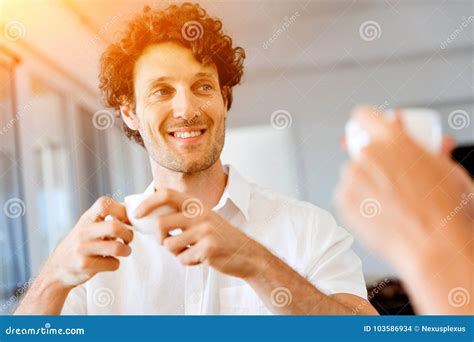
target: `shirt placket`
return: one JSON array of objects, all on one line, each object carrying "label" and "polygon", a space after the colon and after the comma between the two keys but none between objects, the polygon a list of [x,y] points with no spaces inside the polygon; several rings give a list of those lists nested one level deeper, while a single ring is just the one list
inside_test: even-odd
[{"label": "shirt placket", "polygon": [[185,282],[185,296],[184,300],[185,306],[185,315],[197,315],[201,314],[202,307],[203,303],[204,286],[203,275],[203,269],[201,265],[194,266],[190,266],[186,267]]}]

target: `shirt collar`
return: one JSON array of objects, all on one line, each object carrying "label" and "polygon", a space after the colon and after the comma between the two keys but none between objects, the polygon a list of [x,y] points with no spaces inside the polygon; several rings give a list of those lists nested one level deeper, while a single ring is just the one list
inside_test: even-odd
[{"label": "shirt collar", "polygon": [[147,187],[144,192],[144,194],[148,194],[149,195],[153,193],[155,188],[154,187],[154,181],[152,181]]},{"label": "shirt collar", "polygon": [[[223,193],[217,205],[212,210],[217,210],[225,206],[228,199],[238,208],[247,220],[249,220],[249,212],[250,190],[250,184],[244,177],[240,175],[236,168],[231,165],[224,165],[224,170],[228,176],[227,183]],[[153,180],[150,185],[146,189],[144,192],[146,194],[152,194],[155,188]]]}]

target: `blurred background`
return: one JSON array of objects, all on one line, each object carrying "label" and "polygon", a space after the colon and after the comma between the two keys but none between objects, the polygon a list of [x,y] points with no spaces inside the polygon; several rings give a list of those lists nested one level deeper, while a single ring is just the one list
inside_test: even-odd
[{"label": "blurred background", "polygon": [[[351,109],[357,104],[370,103],[384,109],[396,107],[429,107],[441,113],[444,132],[453,136],[459,146],[473,144],[474,99],[473,94],[473,2],[468,0],[399,1],[393,0],[365,1],[324,1],[306,0],[284,1],[242,0],[237,1],[197,1],[213,15],[223,20],[225,30],[247,53],[243,83],[234,90],[235,99],[228,121],[228,130],[223,159],[234,164],[248,178],[283,193],[315,204],[336,214],[332,202],[332,192],[337,182],[340,166],[348,157],[339,147]],[[144,6],[166,7],[171,1],[81,0],[0,0],[0,314],[9,312],[58,242],[74,225],[80,215],[100,196],[106,194],[120,200],[126,195],[143,191],[152,179],[145,150],[122,135],[120,121],[111,110],[102,106],[98,91],[98,59],[105,46],[115,38],[117,29]],[[371,290],[369,297],[381,313],[403,314],[411,312],[410,306],[391,268],[357,243],[355,249],[363,261],[366,279]],[[473,151],[468,147],[463,158]]]}]

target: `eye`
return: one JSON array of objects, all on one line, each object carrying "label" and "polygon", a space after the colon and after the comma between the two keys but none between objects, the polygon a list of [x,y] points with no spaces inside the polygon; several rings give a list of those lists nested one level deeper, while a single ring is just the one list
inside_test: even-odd
[{"label": "eye", "polygon": [[164,95],[168,95],[169,93],[170,92],[166,89],[157,89],[159,90],[155,91],[155,94],[163,96]]},{"label": "eye", "polygon": [[203,84],[198,87],[200,91],[201,90],[207,92],[213,90],[213,89],[212,85],[208,84]]},{"label": "eye", "polygon": [[156,90],[153,93],[153,95],[160,96],[166,96],[171,94],[171,90],[167,88],[160,88]]}]

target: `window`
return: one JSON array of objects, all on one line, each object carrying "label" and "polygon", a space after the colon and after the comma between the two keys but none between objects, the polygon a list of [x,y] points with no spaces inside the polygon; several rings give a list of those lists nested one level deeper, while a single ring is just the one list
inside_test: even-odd
[{"label": "window", "polygon": [[13,85],[13,61],[5,56],[0,55],[0,203],[1,207],[0,222],[0,315],[12,311],[18,299],[17,290],[27,283],[29,275],[28,259],[26,243],[25,217],[26,209],[21,183],[20,174],[21,163],[18,142],[18,122],[22,113],[15,109]]},{"label": "window", "polygon": [[23,158],[23,174],[25,194],[27,199],[28,219],[28,231],[30,238],[29,248],[32,256],[32,268],[37,269],[39,263],[40,265],[72,227],[75,221],[74,205],[75,201],[73,186],[73,178],[74,172],[72,164],[69,117],[65,107],[65,97],[41,79],[31,74],[28,78],[28,97],[24,105],[25,109],[20,122],[21,130],[21,143]]},{"label": "window", "polygon": [[108,167],[107,144],[106,136],[108,133],[108,129],[103,131],[98,129],[94,126],[94,112],[80,106],[78,111],[80,131],[79,140],[76,151],[79,161],[78,165],[79,169],[78,184],[80,196],[79,207],[80,214],[85,211],[101,196],[109,193],[110,187],[108,179]]}]

